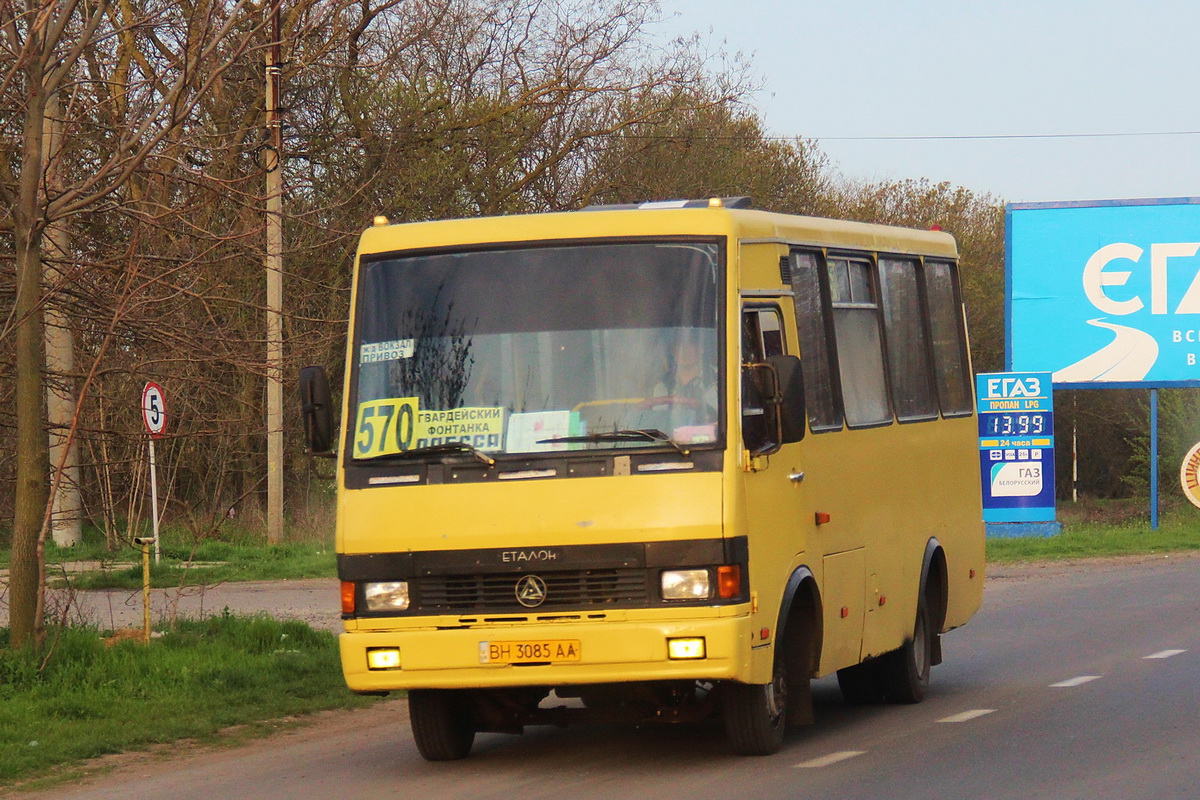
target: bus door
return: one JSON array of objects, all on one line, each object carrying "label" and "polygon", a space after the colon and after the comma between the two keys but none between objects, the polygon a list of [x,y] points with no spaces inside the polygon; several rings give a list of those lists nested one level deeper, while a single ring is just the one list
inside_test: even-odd
[{"label": "bus door", "polygon": [[807,487],[804,482],[803,445],[799,443],[785,444],[777,449],[777,432],[769,422],[764,400],[770,390],[764,371],[751,365],[762,365],[769,357],[789,354],[789,348],[782,309],[786,307],[779,298],[743,298],[741,329],[741,395],[743,468],[748,527],[751,533],[751,571],[753,584],[758,587],[765,611],[773,608],[772,603],[780,597],[798,555],[804,551],[807,533],[812,528],[812,514]]}]

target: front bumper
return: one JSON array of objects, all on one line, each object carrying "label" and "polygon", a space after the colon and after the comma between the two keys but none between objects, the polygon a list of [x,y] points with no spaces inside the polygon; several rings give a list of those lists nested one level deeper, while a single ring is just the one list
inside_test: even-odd
[{"label": "front bumper", "polygon": [[[708,616],[691,618],[631,611],[625,619],[587,622],[505,625],[494,624],[438,629],[439,618],[424,618],[421,628],[354,630],[341,634],[339,641],[342,664],[347,684],[354,692],[376,692],[415,688],[489,688],[531,686],[555,686],[663,680],[750,680],[753,652],[770,644],[754,640],[747,606],[706,609]],[[579,640],[580,661],[530,665],[491,664],[481,662],[481,642]],[[704,637],[706,658],[675,660],[668,658],[667,639],[681,637]],[[369,670],[366,651],[370,648],[399,648],[401,664],[396,669]],[[458,623],[458,618],[445,618],[444,623]]]}]

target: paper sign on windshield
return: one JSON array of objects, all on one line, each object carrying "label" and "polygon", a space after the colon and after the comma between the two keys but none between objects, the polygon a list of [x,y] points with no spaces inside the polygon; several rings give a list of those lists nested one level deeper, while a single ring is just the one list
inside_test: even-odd
[{"label": "paper sign on windshield", "polygon": [[423,447],[463,441],[484,452],[497,452],[503,449],[504,409],[500,407],[474,407],[445,410],[421,410],[418,397],[384,399],[364,402],[359,405],[355,431],[354,454],[356,458],[370,458],[404,452]]}]

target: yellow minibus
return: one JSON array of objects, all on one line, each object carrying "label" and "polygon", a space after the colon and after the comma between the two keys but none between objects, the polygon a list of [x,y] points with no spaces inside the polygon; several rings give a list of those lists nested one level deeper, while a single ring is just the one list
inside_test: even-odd
[{"label": "yellow minibus", "polygon": [[345,680],[359,694],[407,690],[415,744],[429,761],[465,757],[478,731],[520,732],[526,725],[597,720],[688,722],[718,716],[736,753],[763,755],[779,750],[788,726],[812,722],[811,680],[834,673],[847,702],[920,702],[942,653],[941,634],[965,623],[981,605],[984,546],[970,362],[954,239],[945,233],[779,214],[749,208],[746,198],[713,198],[553,213],[392,225],[382,216],[361,237],[355,267],[340,436],[323,367],[301,370],[307,447],[337,457],[337,547],[344,627],[339,646]]}]

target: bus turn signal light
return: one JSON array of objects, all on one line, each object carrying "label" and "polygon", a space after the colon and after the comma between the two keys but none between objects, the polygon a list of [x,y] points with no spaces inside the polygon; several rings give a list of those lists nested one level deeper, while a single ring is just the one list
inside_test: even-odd
[{"label": "bus turn signal light", "polygon": [[348,581],[341,581],[341,609],[343,614],[353,614],[355,611],[355,583]]},{"label": "bus turn signal light", "polygon": [[718,596],[723,599],[730,599],[738,597],[741,592],[741,582],[740,567],[736,565],[724,565],[717,568]]}]

